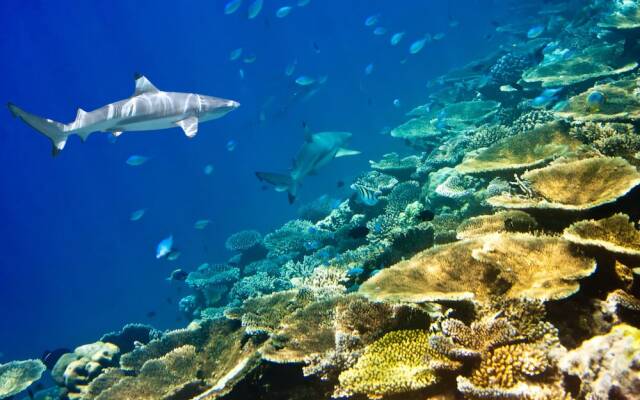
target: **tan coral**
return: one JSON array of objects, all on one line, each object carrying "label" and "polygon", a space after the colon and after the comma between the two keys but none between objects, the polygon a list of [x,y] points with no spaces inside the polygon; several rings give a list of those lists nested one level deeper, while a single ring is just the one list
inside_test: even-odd
[{"label": "tan coral", "polygon": [[609,44],[602,43],[593,45],[568,58],[557,57],[551,60],[546,60],[536,66],[526,70],[523,76],[523,81],[531,83],[541,83],[543,87],[564,86],[573,85],[587,80],[617,75],[630,71],[636,68],[638,64],[634,62],[622,59],[623,42]]},{"label": "tan coral", "polygon": [[506,210],[490,215],[483,215],[471,218],[465,221],[458,226],[456,235],[458,239],[468,239],[481,236],[492,233],[519,232],[533,232],[537,227],[537,223],[535,219],[525,212],[517,210]]},{"label": "tan coral", "polygon": [[637,230],[627,215],[618,213],[608,218],[597,220],[585,220],[577,222],[565,229],[563,236],[566,240],[580,245],[593,246],[599,247],[615,254],[640,257],[640,231]]},{"label": "tan coral", "polygon": [[537,128],[531,131],[512,136],[499,141],[491,146],[467,157],[455,168],[458,172],[468,174],[481,174],[503,172],[511,172],[540,166],[558,157],[568,155],[580,149],[582,143],[569,135],[566,127],[559,123],[551,123]]},{"label": "tan coral", "polygon": [[373,300],[406,302],[453,301],[473,300],[486,304],[492,297],[521,298],[545,301],[568,297],[579,289],[579,280],[595,272],[595,260],[577,254],[568,242],[557,237],[535,236],[528,234],[494,234],[487,236],[436,247],[422,252],[377,274],[362,284],[358,292]]},{"label": "tan coral", "polygon": [[632,2],[620,0],[612,0],[610,3],[610,9],[604,16],[598,26],[603,28],[622,31],[640,29],[640,8],[637,2]]},{"label": "tan coral", "polygon": [[521,179],[526,195],[518,195],[504,194],[487,199],[488,203],[496,207],[525,210],[537,209],[560,210],[572,212],[583,211],[607,204],[613,203],[640,184],[640,173],[623,158],[597,157],[562,163],[555,163],[547,167],[526,172],[522,175]]},{"label": "tan coral", "polygon": [[571,135],[592,146],[606,156],[619,156],[632,161],[635,159],[635,155],[640,149],[640,136],[636,133],[633,125],[625,123],[600,123],[586,121],[588,122],[577,122],[573,124],[570,130]]},{"label": "tan coral", "polygon": [[[638,78],[627,78],[611,82],[598,85],[582,93],[570,98],[567,105],[560,111],[555,114],[562,118],[569,118],[579,121],[614,122],[634,121],[640,119],[640,99],[638,96]],[[595,108],[587,100],[594,92],[598,92],[604,97],[604,101]]]},{"label": "tan coral", "polygon": [[403,393],[422,389],[433,385],[440,380],[437,370],[454,370],[460,367],[459,363],[449,360],[436,352],[429,345],[429,332],[424,330],[401,330],[388,333],[380,339],[365,348],[364,353],[353,367],[341,373],[339,378],[340,384],[333,396],[347,396],[355,394],[364,394],[371,399],[379,399],[387,395]]},{"label": "tan coral", "polygon": [[335,313],[334,309],[338,300],[334,299],[314,302],[286,317],[282,322],[281,328],[277,331],[260,351],[263,358],[269,361],[279,363],[295,363],[306,362],[314,357],[326,353],[334,348],[334,327],[333,320]]},{"label": "tan coral", "polygon": [[240,320],[245,330],[248,334],[258,334],[262,333],[271,334],[275,333],[280,327],[282,320],[293,312],[306,304],[308,300],[299,295],[297,289],[288,291],[278,292],[268,295],[247,299],[241,307],[227,309],[224,313],[227,318],[231,319]]}]

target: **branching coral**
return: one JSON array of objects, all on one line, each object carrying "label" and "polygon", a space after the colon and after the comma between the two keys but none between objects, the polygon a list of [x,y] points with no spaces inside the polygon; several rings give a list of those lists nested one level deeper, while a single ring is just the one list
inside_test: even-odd
[{"label": "branching coral", "polygon": [[482,303],[497,295],[509,298],[539,299],[544,301],[568,297],[579,289],[578,279],[591,275],[596,268],[593,260],[575,253],[569,242],[553,237],[541,237],[525,234],[494,234],[487,236],[437,247],[418,254],[413,257],[379,273],[361,285],[359,292],[373,300],[414,302],[475,300]]},{"label": "branching coral", "polygon": [[46,369],[45,365],[39,360],[26,360],[24,361],[15,361],[5,364],[0,365],[0,399],[8,398],[21,392],[31,385],[35,381],[39,379]]},{"label": "branching coral", "polygon": [[332,233],[316,226],[309,221],[299,220],[291,220],[275,231],[265,236],[264,241],[264,246],[268,249],[270,257],[287,256],[295,256],[307,253],[320,248],[327,244],[332,238]]},{"label": "branching coral", "polygon": [[268,274],[262,271],[255,274],[247,276],[236,282],[229,292],[230,299],[241,302],[247,299],[256,297],[291,288],[291,284],[289,280]]},{"label": "branching coral", "polygon": [[298,214],[301,219],[310,221],[314,223],[325,218],[336,208],[341,204],[341,201],[328,195],[324,194],[311,202],[303,205],[298,210]]},{"label": "branching coral", "polygon": [[345,284],[347,280],[347,269],[332,267],[317,267],[310,276],[304,277],[292,278],[292,283],[294,287],[301,291],[305,292],[316,300],[322,300],[336,297],[347,291]]},{"label": "branching coral", "polygon": [[547,167],[526,172],[521,177],[526,182],[531,196],[518,196],[506,194],[491,198],[487,201],[493,206],[514,209],[553,209],[571,212],[588,210],[600,206],[612,203],[624,196],[640,184],[640,173],[624,159],[620,158],[595,157],[571,162],[555,163]]},{"label": "branching coral", "polygon": [[364,353],[353,367],[341,373],[339,378],[340,384],[336,391],[336,395],[340,396],[360,393],[367,395],[371,399],[379,399],[386,395],[403,393],[425,388],[436,384],[440,379],[437,371],[444,370],[454,370],[460,367],[459,363],[450,360],[436,352],[430,347],[428,331],[420,330],[401,330],[388,333],[380,339],[365,348]]},{"label": "branching coral", "polygon": [[616,214],[608,218],[599,220],[585,220],[577,222],[572,225],[564,231],[564,238],[572,242],[580,245],[595,246],[602,248],[615,254],[636,256],[640,257],[640,233],[630,221],[628,216],[624,214]]},{"label": "branching coral", "polygon": [[627,158],[632,157],[636,152],[640,151],[640,135],[635,133],[633,125],[620,123],[606,123],[585,122],[573,124],[570,131],[571,135],[591,145],[605,155],[610,156],[619,156]]},{"label": "branching coral", "polygon": [[621,399],[631,399],[640,397],[640,330],[625,324],[614,326],[610,333],[592,338],[586,341],[578,348],[570,351],[560,362],[560,368],[566,373],[580,378],[580,398],[593,399],[610,399],[612,394]]}]

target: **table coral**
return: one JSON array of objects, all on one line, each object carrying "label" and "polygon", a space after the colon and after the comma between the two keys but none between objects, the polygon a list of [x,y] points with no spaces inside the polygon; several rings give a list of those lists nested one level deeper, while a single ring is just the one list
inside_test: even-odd
[{"label": "table coral", "polygon": [[0,399],[9,398],[23,391],[33,383],[39,379],[46,369],[45,365],[39,360],[26,360],[24,361],[14,361],[0,365]]},{"label": "table coral", "polygon": [[558,238],[525,234],[493,234],[487,236],[435,247],[420,253],[377,274],[362,284],[358,292],[374,300],[381,301],[425,302],[430,301],[457,301],[472,300],[483,303],[498,295],[508,298],[521,298],[547,301],[568,297],[579,289],[579,279],[589,276],[595,271],[595,261],[576,253],[568,242]]},{"label": "table coral", "polygon": [[458,239],[468,239],[492,233],[519,232],[526,232],[533,233],[537,227],[537,222],[533,217],[522,211],[512,210],[502,211],[495,214],[489,215],[483,215],[471,218],[466,220],[458,226],[456,231]]},{"label": "table coral", "polygon": [[614,254],[640,257],[640,231],[637,230],[627,215],[618,213],[608,218],[597,220],[585,220],[577,222],[566,229],[563,234],[564,238],[574,243],[581,245],[600,247]]},{"label": "table coral", "polygon": [[489,204],[498,207],[526,210],[530,209],[553,210],[560,210],[568,212],[574,212],[583,211],[607,204],[613,203],[640,184],[640,173],[623,158],[595,157],[581,160],[551,164],[547,167],[526,172],[521,177],[526,195],[517,195],[505,194],[488,199]]}]

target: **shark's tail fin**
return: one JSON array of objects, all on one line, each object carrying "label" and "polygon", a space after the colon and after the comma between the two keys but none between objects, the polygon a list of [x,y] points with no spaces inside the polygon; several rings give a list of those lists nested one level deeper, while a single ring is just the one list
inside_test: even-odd
[{"label": "shark's tail fin", "polygon": [[299,185],[299,181],[294,179],[289,175],[275,173],[261,172],[256,172],[256,176],[260,181],[265,182],[273,186],[277,192],[288,192],[288,197],[289,203],[292,204],[295,200],[297,193]]},{"label": "shark's tail fin", "polygon": [[55,157],[64,147],[67,140],[68,134],[65,130],[65,125],[61,123],[48,119],[42,118],[24,111],[18,107],[11,103],[8,103],[8,107],[14,117],[18,117],[30,126],[49,138],[52,142],[52,153]]}]

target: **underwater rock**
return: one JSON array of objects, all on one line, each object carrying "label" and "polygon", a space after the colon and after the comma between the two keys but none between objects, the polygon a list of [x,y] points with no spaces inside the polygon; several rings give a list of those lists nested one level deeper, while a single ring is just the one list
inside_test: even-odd
[{"label": "underwater rock", "polygon": [[523,232],[533,233],[536,229],[538,225],[535,219],[525,212],[514,210],[503,211],[490,215],[482,215],[468,219],[461,223],[457,228],[457,239],[463,240],[483,236],[492,233]]},{"label": "underwater rock", "polygon": [[[580,94],[570,98],[566,106],[560,111],[556,112],[556,115],[562,118],[569,118],[579,121],[608,122],[633,122],[640,119],[640,103],[639,78],[629,77],[628,78],[596,85]],[[597,104],[593,104],[589,99],[595,93],[599,93],[603,98],[601,102]]]},{"label": "underwater rock", "polygon": [[582,343],[579,348],[570,351],[560,360],[560,368],[567,374],[578,377],[580,381],[580,398],[593,399],[609,399],[613,395],[621,399],[631,399],[640,397],[640,329],[624,324],[616,326],[607,334],[594,337]]},{"label": "underwater rock", "polygon": [[522,77],[524,81],[530,83],[541,83],[543,87],[569,86],[592,79],[618,75],[633,70],[639,65],[635,62],[630,62],[622,57],[624,46],[622,42],[612,44],[598,43],[577,51],[570,57],[556,57],[545,53],[545,58],[540,64],[526,70]]},{"label": "underwater rock", "polygon": [[579,280],[592,274],[596,269],[595,261],[576,253],[570,243],[559,238],[526,234],[492,234],[487,236],[435,247],[417,254],[407,261],[403,261],[375,275],[360,286],[359,293],[375,301],[399,301],[416,303],[446,301],[474,301],[482,304],[497,296],[545,301],[566,298],[579,290]]},{"label": "underwater rock", "polygon": [[31,384],[39,379],[46,370],[46,366],[39,360],[26,360],[22,361],[14,361],[0,365],[0,399],[8,398],[19,393],[28,388]]},{"label": "underwater rock", "polygon": [[98,341],[94,343],[83,345],[76,348],[73,353],[68,353],[61,357],[53,368],[52,372],[52,376],[55,382],[68,390],[68,397],[71,399],[80,399],[86,396],[88,385],[107,368],[117,366],[121,352],[116,344]]},{"label": "underwater rock", "polygon": [[568,155],[578,150],[582,143],[570,136],[565,126],[558,123],[552,123],[537,128],[532,131],[505,138],[489,147],[465,158],[456,168],[458,172],[466,174],[485,174],[511,172],[538,167],[551,161],[555,158]]},{"label": "underwater rock", "polygon": [[601,248],[616,255],[640,257],[640,231],[637,230],[627,215],[618,213],[608,218],[597,220],[585,220],[577,222],[565,229],[563,237],[570,242],[585,246],[593,246]]},{"label": "underwater rock", "polygon": [[640,135],[636,133],[632,124],[618,123],[577,122],[572,124],[570,134],[580,140],[592,146],[606,156],[619,156],[631,161],[637,161],[636,153],[640,150]]},{"label": "underwater rock", "polygon": [[362,355],[353,367],[341,373],[339,377],[340,384],[333,396],[350,396],[354,394],[365,394],[370,399],[380,399],[388,395],[404,393],[426,388],[432,386],[441,380],[438,371],[453,371],[461,367],[460,363],[451,360],[441,355],[432,349],[429,342],[430,334],[425,330],[398,330],[389,333],[365,348]]},{"label": "underwater rock", "polygon": [[544,168],[525,172],[521,177],[520,182],[524,195],[517,195],[505,194],[488,199],[488,203],[496,207],[525,210],[560,210],[568,212],[577,212],[584,211],[615,202],[640,184],[640,173],[624,159],[620,158],[596,157],[581,160],[565,162],[556,162]]}]

